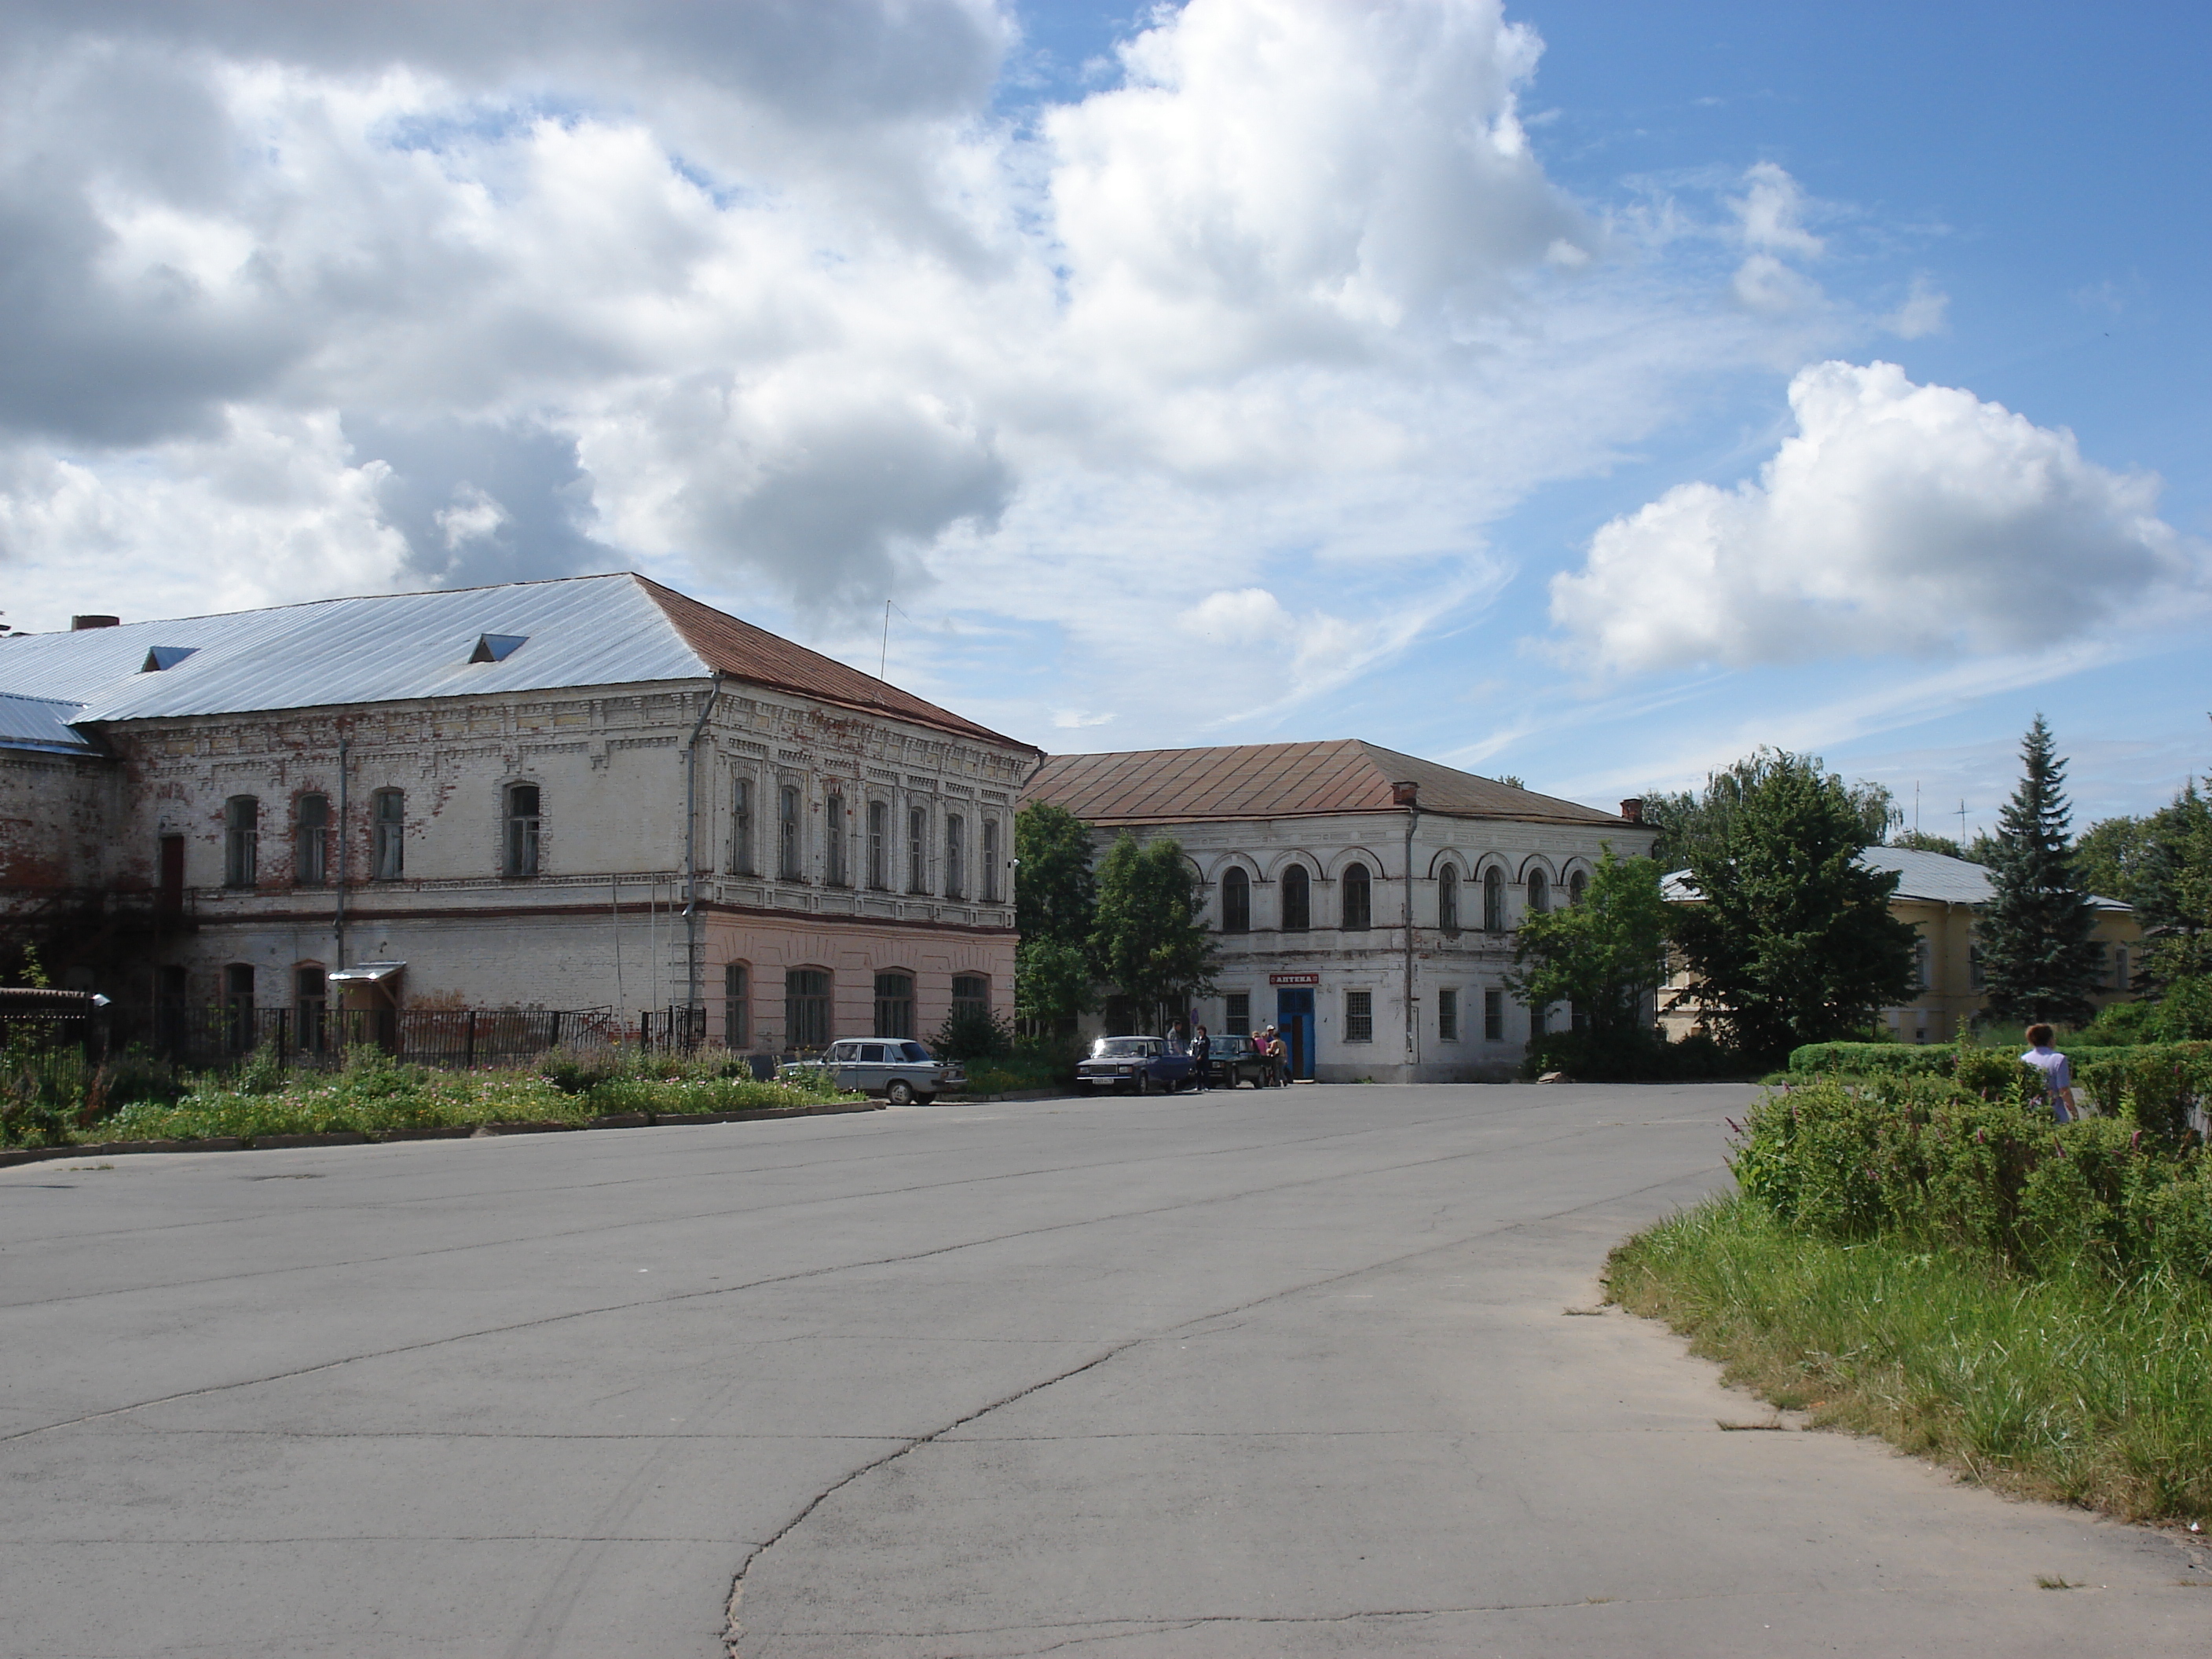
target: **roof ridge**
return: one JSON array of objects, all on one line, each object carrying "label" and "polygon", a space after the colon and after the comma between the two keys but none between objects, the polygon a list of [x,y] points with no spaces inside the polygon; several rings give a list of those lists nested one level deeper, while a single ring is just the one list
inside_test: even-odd
[{"label": "roof ridge", "polygon": [[[126,628],[228,619],[252,615],[374,600],[487,592],[503,588],[544,587],[562,583],[605,580],[627,576],[649,581],[638,572],[624,569],[506,582],[473,584],[466,586],[413,589],[386,592],[343,594],[264,605],[246,606],[232,611],[198,613],[183,617],[149,617],[118,623],[115,626]],[[108,633],[108,629],[56,629],[42,632],[25,632],[7,635],[5,639],[53,639],[75,632]]]}]

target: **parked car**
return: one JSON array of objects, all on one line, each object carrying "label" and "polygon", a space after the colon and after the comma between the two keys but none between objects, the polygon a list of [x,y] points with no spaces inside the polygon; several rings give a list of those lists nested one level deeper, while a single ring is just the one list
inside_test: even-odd
[{"label": "parked car", "polygon": [[1140,1094],[1177,1091],[1192,1080],[1193,1062],[1187,1054],[1171,1052],[1164,1039],[1152,1036],[1101,1036],[1094,1042],[1091,1055],[1078,1065],[1078,1082],[1087,1088],[1117,1091],[1126,1090]]},{"label": "parked car", "polygon": [[1248,1082],[1256,1088],[1265,1084],[1267,1060],[1253,1039],[1244,1035],[1212,1036],[1209,1040],[1208,1083],[1211,1087],[1232,1088],[1241,1082]]},{"label": "parked car", "polygon": [[913,1041],[876,1038],[835,1041],[818,1058],[784,1063],[780,1074],[791,1079],[827,1072],[836,1088],[886,1097],[892,1104],[928,1103],[939,1091],[963,1087],[967,1079],[959,1062],[935,1060],[921,1043]]}]

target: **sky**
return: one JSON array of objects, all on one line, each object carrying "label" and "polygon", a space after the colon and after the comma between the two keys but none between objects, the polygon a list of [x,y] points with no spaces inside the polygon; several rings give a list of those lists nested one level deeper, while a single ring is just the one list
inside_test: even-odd
[{"label": "sky", "polygon": [[0,608],[15,629],[64,628],[76,612],[173,617],[342,595],[635,568],[1056,752],[1354,736],[1583,800],[1680,787],[1765,744],[1887,784],[1928,831],[1985,828],[2016,776],[2019,736],[2041,711],[2069,757],[2079,821],[2152,808],[2212,764],[2212,203],[2198,70],[2212,51],[2212,13],[2178,5],[1632,3],[1628,0],[1194,0],[1178,7],[943,0],[385,1],[0,0]]}]

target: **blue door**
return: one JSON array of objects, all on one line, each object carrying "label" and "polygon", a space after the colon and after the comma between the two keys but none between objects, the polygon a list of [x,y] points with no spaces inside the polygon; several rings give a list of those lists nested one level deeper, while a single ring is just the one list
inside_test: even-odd
[{"label": "blue door", "polygon": [[1310,988],[1278,988],[1276,1023],[1281,1031],[1289,1055],[1289,1071],[1293,1078],[1310,1079],[1314,1077],[1316,1012],[1316,992]]}]

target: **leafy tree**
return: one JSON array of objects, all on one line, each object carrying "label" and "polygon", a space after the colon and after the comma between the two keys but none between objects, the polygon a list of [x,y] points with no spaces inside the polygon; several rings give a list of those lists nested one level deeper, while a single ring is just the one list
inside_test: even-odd
[{"label": "leafy tree", "polygon": [[2120,816],[2100,821],[2081,835],[2075,845],[2073,863],[2075,879],[2085,892],[2136,904],[2146,873],[2145,860],[2150,851],[2150,817]]},{"label": "leafy tree", "polygon": [[[1725,838],[1728,825],[1750,793],[1760,787],[1776,766],[1803,763],[1817,773],[1821,763],[1815,757],[1796,757],[1763,747],[1753,755],[1709,776],[1704,792],[1650,792],[1644,796],[1644,821],[1661,830],[1651,854],[1666,872],[1693,866],[1698,848]],[[1846,784],[1838,775],[1828,774],[1824,782],[1859,820],[1862,846],[1880,843],[1899,818],[1892,793],[1884,785],[1863,780]]]},{"label": "leafy tree", "polygon": [[1036,1036],[1063,1030],[1095,1002],[1091,940],[1097,926],[1097,888],[1091,867],[1092,834],[1090,826],[1061,807],[1034,802],[1022,808],[1016,817],[1016,913],[1020,940],[1016,955],[1015,1012],[1024,1030]]},{"label": "leafy tree", "polygon": [[2039,713],[2022,742],[2024,776],[2001,814],[1990,874],[1994,893],[1977,921],[1991,1012],[2002,1018],[2086,1024],[2094,1012],[2090,996],[2100,975],[2099,951],[2091,937],[2096,912],[2076,884],[2070,836],[2070,807],[2063,791],[2065,761],[2055,756],[2050,728]]},{"label": "leafy tree", "polygon": [[1141,842],[1125,830],[1103,859],[1098,875],[1097,921],[1092,941],[1093,957],[1120,994],[1132,1000],[1157,1028],[1164,1012],[1208,990],[1218,953],[1199,917],[1195,880],[1177,841],[1164,836]]},{"label": "leafy tree", "polygon": [[1955,840],[1915,830],[1897,831],[1890,836],[1887,844],[1894,848],[1927,852],[1958,859],[1966,858],[1966,849]]},{"label": "leafy tree", "polygon": [[2149,944],[2144,978],[2156,989],[2212,974],[2212,801],[2192,782],[2166,807],[2142,820],[2133,862],[2123,868],[2126,881],[2122,891],[2110,892],[2091,882],[2091,890],[2133,903]]},{"label": "leafy tree", "polygon": [[1703,902],[1676,906],[1674,933],[1700,988],[1707,1018],[1733,1046],[1753,1057],[1775,1060],[1799,1044],[1858,1036],[1881,1008],[1903,1001],[1914,992],[1916,929],[1889,914],[1897,877],[1862,866],[1856,857],[1887,818],[1882,795],[1867,787],[1848,787],[1815,757],[1765,750],[1711,778],[1686,848],[1689,871]]},{"label": "leafy tree", "polygon": [[1626,1048],[1645,1037],[1650,1023],[1645,1003],[1659,984],[1672,912],[1661,890],[1661,866],[1648,857],[1616,858],[1608,845],[1580,903],[1525,917],[1516,939],[1514,970],[1505,981],[1518,1000],[1534,1008],[1569,1001],[1594,1045]]}]

